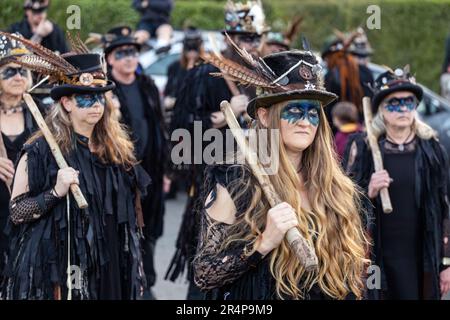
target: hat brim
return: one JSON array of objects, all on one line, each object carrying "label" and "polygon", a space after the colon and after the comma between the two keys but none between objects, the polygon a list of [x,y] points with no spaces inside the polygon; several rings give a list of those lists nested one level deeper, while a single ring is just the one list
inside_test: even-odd
[{"label": "hat brim", "polygon": [[321,102],[323,107],[327,106],[327,105],[336,100],[339,97],[333,93],[321,90],[316,90],[306,89],[304,90],[296,90],[287,92],[272,94],[261,95],[257,97],[250,101],[247,107],[247,113],[254,119],[256,119],[256,110],[259,108],[269,108],[275,104],[280,103],[285,101],[305,99],[312,100],[317,100]]},{"label": "hat brim", "polygon": [[[244,31],[228,30],[223,30],[221,31],[222,35],[228,34],[229,35],[257,35],[262,36],[262,34],[258,34],[255,30],[255,32]],[[263,33],[265,33],[264,31]]]},{"label": "hat brim", "polygon": [[135,41],[136,40],[126,39],[119,39],[119,40],[111,42],[109,46],[107,46],[104,50],[105,56],[109,55],[113,50],[119,47],[129,45],[134,46],[138,49],[136,50],[141,50],[142,45]]},{"label": "hat brim", "polygon": [[382,90],[374,95],[372,99],[372,110],[375,114],[376,113],[379,107],[379,105],[383,100],[385,97],[392,93],[400,91],[407,91],[411,92],[416,96],[419,101],[421,101],[423,96],[423,90],[419,85],[408,82],[406,82],[384,90]]},{"label": "hat brim", "polygon": [[51,89],[50,96],[54,101],[58,101],[61,97],[65,96],[69,96],[75,94],[84,94],[97,93],[106,92],[114,89],[115,85],[112,81],[108,81],[107,85],[102,87],[93,87],[79,86],[71,85],[67,84],[55,87],[56,88]]},{"label": "hat brim", "polygon": [[284,48],[285,51],[289,51],[290,50],[290,46],[282,42],[274,40],[269,40],[265,42],[266,44],[271,45],[276,45]]}]

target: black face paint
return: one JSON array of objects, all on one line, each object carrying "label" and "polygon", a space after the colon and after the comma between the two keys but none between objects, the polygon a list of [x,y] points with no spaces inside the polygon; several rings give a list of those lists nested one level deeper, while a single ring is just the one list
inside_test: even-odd
[{"label": "black face paint", "polygon": [[17,74],[20,74],[21,77],[25,77],[27,74],[27,70],[21,67],[17,68],[9,67],[2,71],[1,75],[3,80],[5,80],[9,79],[13,77]]},{"label": "black face paint", "polygon": [[281,118],[287,121],[291,124],[295,123],[301,120],[307,119],[310,124],[316,127],[319,125],[320,119],[319,114],[321,105],[319,101],[315,100],[296,100],[298,101],[293,101],[283,108],[281,115]]},{"label": "black face paint", "polygon": [[132,48],[122,49],[115,51],[114,55],[116,60],[120,60],[125,58],[127,57],[131,57],[135,58],[139,56],[139,54],[135,47]]},{"label": "black face paint", "polygon": [[103,94],[87,94],[83,95],[74,95],[74,97],[77,103],[77,107],[80,108],[89,108],[93,107],[96,102],[100,102],[100,104],[105,105],[105,95]]}]

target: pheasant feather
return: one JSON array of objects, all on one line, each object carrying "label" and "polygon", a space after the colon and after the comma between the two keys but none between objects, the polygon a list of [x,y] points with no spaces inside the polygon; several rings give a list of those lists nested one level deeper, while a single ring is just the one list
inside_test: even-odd
[{"label": "pheasant feather", "polygon": [[55,67],[60,69],[60,71],[64,74],[76,73],[78,70],[60,56],[48,49],[39,44],[36,44],[29,40],[16,36],[16,35],[0,31],[0,35],[2,35],[22,43],[26,47],[37,56],[43,59]]}]

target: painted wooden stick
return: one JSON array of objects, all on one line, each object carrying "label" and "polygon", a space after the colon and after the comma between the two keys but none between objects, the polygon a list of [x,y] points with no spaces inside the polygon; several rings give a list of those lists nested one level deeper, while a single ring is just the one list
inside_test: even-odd
[{"label": "painted wooden stick", "polygon": [[[228,101],[222,101],[220,106],[228,125],[231,130],[233,135],[253,173],[260,185],[271,207],[283,202],[276,192],[257,157],[256,153],[252,150],[250,148],[239,124],[236,119],[234,114]],[[291,248],[307,271],[312,271],[318,268],[318,259],[314,249],[301,234],[298,229],[294,227],[287,232],[286,237]]]},{"label": "painted wooden stick", "polygon": [[[369,145],[371,150],[374,163],[374,167],[375,171],[383,170],[383,166],[381,154],[379,147],[377,138],[374,136],[372,128],[372,120],[373,118],[371,106],[371,102],[369,97],[364,97],[362,103],[363,101],[363,109],[367,134]],[[388,190],[388,188],[384,188],[380,190],[380,195],[382,204],[383,212],[386,213],[392,213],[392,206]]]},{"label": "painted wooden stick", "polygon": [[[56,161],[59,168],[63,169],[68,167],[68,165],[62,154],[62,153],[53,136],[45,122],[38,108],[32,98],[30,94],[26,93],[23,95],[24,101],[25,101],[37,124],[41,130],[47,142]],[[79,187],[77,184],[71,184],[70,189],[79,208],[83,209],[88,207],[88,204]]]}]

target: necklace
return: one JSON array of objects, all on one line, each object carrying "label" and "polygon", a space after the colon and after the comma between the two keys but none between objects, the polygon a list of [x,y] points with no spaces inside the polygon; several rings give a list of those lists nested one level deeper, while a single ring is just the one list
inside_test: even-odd
[{"label": "necklace", "polygon": [[22,112],[24,109],[22,104],[20,104],[14,107],[9,108],[5,108],[1,103],[0,106],[0,112],[3,114],[8,116],[9,115]]},{"label": "necklace", "polygon": [[398,150],[402,152],[403,152],[405,148],[404,146],[405,144],[409,139],[413,133],[413,131],[412,129],[406,138],[402,143],[398,143],[387,134],[387,139],[391,142],[398,145]]}]

